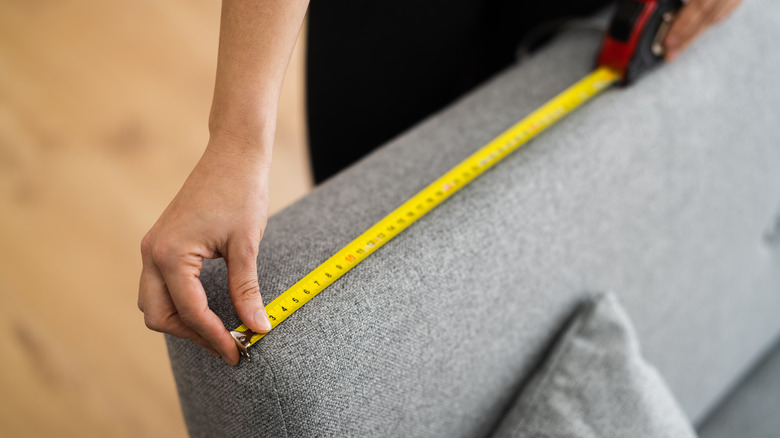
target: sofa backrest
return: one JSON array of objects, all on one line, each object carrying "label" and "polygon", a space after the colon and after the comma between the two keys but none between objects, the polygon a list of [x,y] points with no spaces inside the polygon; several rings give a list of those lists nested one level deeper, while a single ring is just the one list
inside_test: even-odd
[{"label": "sofa backrest", "polygon": [[[689,416],[698,420],[780,332],[780,246],[764,236],[780,214],[780,49],[780,1],[753,0],[740,6],[732,17],[703,36],[675,62],[649,74],[632,87],[608,91],[499,164],[396,238],[315,298],[250,349],[253,359],[232,369],[184,340],[167,339],[185,418],[192,436],[332,436],[477,437],[489,433],[576,305],[596,291],[612,291],[621,299],[636,326],[647,358],[658,367]],[[266,303],[443,172],[592,69],[601,34],[571,30],[519,66],[513,67],[332,179],[269,220],[258,259],[261,288]],[[201,278],[213,307],[231,330],[239,324],[228,297],[224,262],[208,262]]]}]

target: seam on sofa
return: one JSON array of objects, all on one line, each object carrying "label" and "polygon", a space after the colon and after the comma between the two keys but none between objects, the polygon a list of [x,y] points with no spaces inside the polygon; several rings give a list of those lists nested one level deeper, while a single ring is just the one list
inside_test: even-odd
[{"label": "seam on sofa", "polygon": [[273,385],[273,392],[275,397],[278,410],[282,423],[284,431],[284,437],[288,438],[289,434],[285,419],[284,410],[282,407],[281,399],[278,392],[277,381],[274,369],[271,366],[267,359],[261,355],[260,357],[267,369],[271,374]]}]

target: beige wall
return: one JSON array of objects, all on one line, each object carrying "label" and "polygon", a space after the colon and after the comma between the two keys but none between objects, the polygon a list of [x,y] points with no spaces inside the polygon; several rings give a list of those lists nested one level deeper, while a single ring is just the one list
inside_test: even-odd
[{"label": "beige wall", "polygon": [[[206,144],[208,115],[215,67],[220,1],[208,0],[144,0],[124,1],[72,0],[50,1],[0,0],[0,324],[0,436],[185,436],[162,335],[146,330],[135,302],[140,268],[139,241],[184,181]],[[303,115],[303,48],[298,44],[283,90],[271,185],[272,212],[304,194],[311,186],[306,160]]]}]

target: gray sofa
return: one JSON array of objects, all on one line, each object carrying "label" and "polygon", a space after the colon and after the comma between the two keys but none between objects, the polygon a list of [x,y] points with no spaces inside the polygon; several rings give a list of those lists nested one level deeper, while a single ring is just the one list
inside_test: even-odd
[{"label": "gray sofa", "polygon": [[[168,346],[185,418],[191,436],[292,437],[334,436],[489,437],[524,390],[577,308],[595,294],[609,291],[621,302],[634,326],[645,358],[658,370],[687,417],[705,437],[733,436],[727,431],[738,430],[741,437],[780,435],[778,415],[750,416],[754,406],[780,406],[778,354],[755,373],[761,384],[751,383],[754,366],[771,351],[780,336],[780,55],[780,1],[750,0],[741,5],[731,18],[706,34],[675,62],[649,74],[630,88],[609,90],[506,159],[349,272],[250,349],[252,360],[231,368],[185,341],[168,337]],[[263,297],[268,302],[414,193],[535,108],[592,69],[601,34],[572,29],[517,66],[511,68],[322,185],[300,201],[270,219],[260,249],[258,266]],[[202,279],[212,306],[231,330],[239,324],[228,298],[224,262],[217,260],[206,263]]]}]

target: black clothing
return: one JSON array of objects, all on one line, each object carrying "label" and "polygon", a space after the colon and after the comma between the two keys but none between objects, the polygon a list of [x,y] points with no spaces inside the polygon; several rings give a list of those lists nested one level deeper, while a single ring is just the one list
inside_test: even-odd
[{"label": "black clothing", "polygon": [[589,15],[608,4],[610,0],[527,1],[481,0],[324,0],[311,2],[309,12],[307,67],[307,111],[311,160],[316,184],[321,182],[419,121],[446,105],[513,62],[518,43],[537,24],[560,18]]}]

